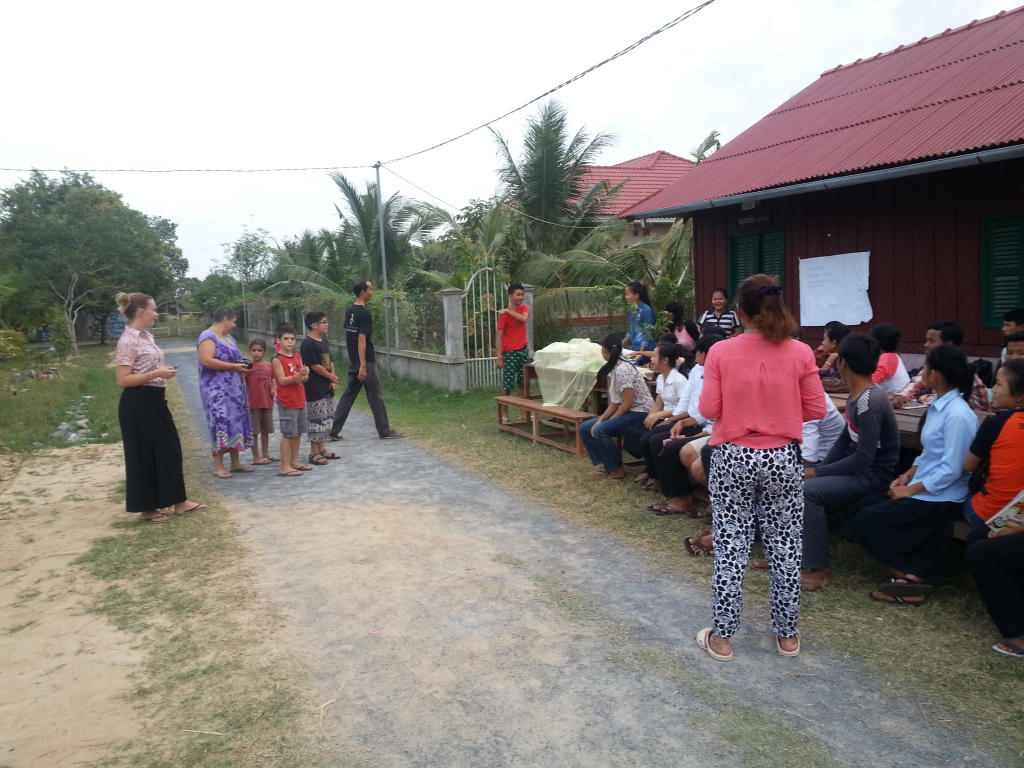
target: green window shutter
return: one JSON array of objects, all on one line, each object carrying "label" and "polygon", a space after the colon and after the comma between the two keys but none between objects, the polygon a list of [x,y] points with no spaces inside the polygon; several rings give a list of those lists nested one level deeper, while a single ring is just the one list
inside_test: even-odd
[{"label": "green window shutter", "polygon": [[1000,217],[986,220],[983,228],[982,261],[983,294],[982,325],[984,329],[997,330],[1002,328],[1002,315],[1008,311],[1024,306],[1024,270],[1022,266],[1024,251],[1024,217]]},{"label": "green window shutter", "polygon": [[755,235],[732,237],[729,269],[730,291],[730,296],[734,297],[741,281],[750,276],[758,273],[760,268],[760,235]]},{"label": "green window shutter", "polygon": [[785,285],[784,266],[784,250],[783,233],[779,231],[761,235],[761,256],[760,273],[777,276],[781,285]]}]

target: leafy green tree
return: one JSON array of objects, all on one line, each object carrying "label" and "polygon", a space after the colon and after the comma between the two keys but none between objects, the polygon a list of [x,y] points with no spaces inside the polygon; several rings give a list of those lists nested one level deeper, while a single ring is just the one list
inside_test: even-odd
[{"label": "leafy green tree", "polygon": [[721,143],[719,139],[720,133],[716,130],[712,130],[708,136],[695,148],[691,152],[691,157],[695,159],[695,164],[699,164],[705,160],[709,155],[721,148]]},{"label": "leafy green tree", "polygon": [[190,292],[190,298],[193,304],[204,311],[208,315],[212,315],[213,311],[221,306],[228,306],[238,310],[241,306],[241,283],[223,270],[214,270],[203,279],[201,283]]},{"label": "leafy green tree", "polygon": [[125,205],[119,194],[95,182],[88,174],[66,171],[57,180],[34,170],[28,179],[0,193],[0,237],[8,262],[29,281],[34,290],[59,306],[72,338],[78,315],[91,305],[112,303],[112,294],[117,290],[140,291],[156,295],[173,280],[160,236],[151,226],[145,215]]}]

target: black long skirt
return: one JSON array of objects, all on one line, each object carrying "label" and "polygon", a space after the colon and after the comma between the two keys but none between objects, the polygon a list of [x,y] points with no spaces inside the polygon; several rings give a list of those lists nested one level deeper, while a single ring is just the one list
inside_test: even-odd
[{"label": "black long skirt", "polygon": [[843,537],[860,545],[887,567],[925,579],[939,579],[948,576],[949,548],[954,518],[962,512],[962,504],[954,502],[937,502],[908,498],[900,500],[887,500],[863,509],[840,531]]},{"label": "black long skirt", "polygon": [[126,510],[131,513],[149,512],[183,502],[187,499],[182,466],[182,449],[174,421],[167,404],[164,387],[138,386],[123,389],[118,411],[125,457],[126,477]]}]

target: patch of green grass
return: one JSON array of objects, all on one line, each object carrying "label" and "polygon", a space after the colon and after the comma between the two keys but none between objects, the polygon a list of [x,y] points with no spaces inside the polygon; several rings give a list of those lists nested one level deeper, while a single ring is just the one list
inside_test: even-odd
[{"label": "patch of green grass", "polygon": [[0,362],[0,422],[3,426],[3,436],[0,440],[0,451],[17,452],[68,446],[67,438],[53,434],[62,422],[72,423],[78,419],[88,419],[88,438],[91,443],[112,443],[121,440],[116,411],[121,391],[114,385],[114,371],[109,367],[114,347],[81,347],[81,354],[63,364],[49,362],[46,367],[55,367],[62,374],[60,379],[30,379],[14,385],[12,375],[32,367],[28,364],[11,361]]},{"label": "patch of green grass", "polygon": [[[888,573],[857,547],[832,536],[837,580],[832,587],[804,596],[800,627],[805,637],[828,646],[833,653],[859,659],[893,694],[911,695],[953,714],[961,731],[968,731],[984,749],[1019,763],[1024,754],[1024,705],[1020,704],[1024,667],[1018,660],[996,654],[989,649],[998,637],[963,566],[962,544],[953,541],[953,575],[937,589],[925,608],[907,609],[873,603],[866,596]],[[417,442],[488,477],[494,483],[548,504],[567,518],[617,536],[643,553],[654,567],[684,573],[697,584],[710,584],[712,559],[688,557],[682,550],[682,539],[710,528],[710,522],[650,515],[642,510],[659,496],[639,490],[635,484],[608,485],[589,478],[590,460],[497,430],[494,393],[486,390],[454,395],[410,380],[395,379],[383,382],[390,420]],[[767,616],[768,575],[750,571],[746,580],[746,616]],[[356,404],[366,410],[365,400]]]}]

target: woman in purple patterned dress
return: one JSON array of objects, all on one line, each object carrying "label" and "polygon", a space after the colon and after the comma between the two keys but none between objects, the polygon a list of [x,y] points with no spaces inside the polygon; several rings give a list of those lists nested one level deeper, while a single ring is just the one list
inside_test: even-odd
[{"label": "woman in purple patterned dress", "polygon": [[[252,427],[248,399],[243,377],[247,367],[242,361],[242,354],[230,333],[236,326],[234,310],[221,306],[215,311],[212,326],[200,335],[197,342],[199,361],[199,388],[210,430],[211,448],[215,464],[215,475],[222,479],[231,479],[231,472],[250,472],[254,470],[240,462],[240,452],[249,448],[252,441]],[[224,465],[224,455],[230,453],[231,468],[229,472]]]}]

